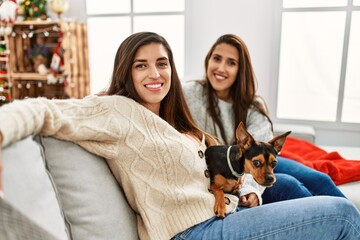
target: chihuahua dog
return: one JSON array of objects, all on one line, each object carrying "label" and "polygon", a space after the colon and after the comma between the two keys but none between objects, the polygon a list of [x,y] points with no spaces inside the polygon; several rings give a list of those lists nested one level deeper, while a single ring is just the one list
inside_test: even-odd
[{"label": "chihuahua dog", "polygon": [[263,142],[255,141],[251,135],[246,130],[243,123],[241,121],[236,130],[236,145],[221,145],[211,146],[206,149],[205,156],[207,167],[207,169],[204,174],[210,178],[210,191],[215,195],[215,200],[214,211],[217,217],[224,218],[226,210],[224,193],[236,194],[240,188],[241,184],[241,176],[245,173],[250,173],[258,184],[266,187],[270,187],[275,183],[276,179],[274,173],[274,168],[276,167],[277,163],[276,157],[282,148],[287,136],[292,132],[290,131],[275,137],[267,143]]}]

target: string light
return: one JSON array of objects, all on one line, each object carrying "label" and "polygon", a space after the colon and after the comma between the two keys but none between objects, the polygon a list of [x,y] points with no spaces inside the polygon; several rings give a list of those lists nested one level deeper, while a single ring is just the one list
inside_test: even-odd
[{"label": "string light", "polygon": [[31,38],[35,35],[43,34],[45,37],[49,37],[51,31],[52,32],[59,32],[60,30],[59,26],[56,25],[48,27],[35,29],[33,25],[30,25],[28,30],[21,30],[13,29],[11,36],[14,37],[16,37],[16,35],[21,35],[23,39],[30,38]]}]

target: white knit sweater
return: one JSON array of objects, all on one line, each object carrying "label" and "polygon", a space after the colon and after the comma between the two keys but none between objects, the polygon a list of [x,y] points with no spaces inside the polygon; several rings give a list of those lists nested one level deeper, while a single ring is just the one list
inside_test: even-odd
[{"label": "white knit sweater", "polygon": [[165,121],[131,99],[119,96],[108,96],[102,97],[90,96],[82,100],[49,100],[41,98],[16,101],[0,108],[0,130],[3,135],[3,146],[7,145],[32,134],[51,135],[58,138],[75,142],[94,154],[104,157],[116,178],[123,188],[129,203],[137,215],[138,232],[141,239],[167,239],[184,230],[213,216],[214,196],[208,191],[209,185],[209,179],[204,176],[206,165],[205,160],[199,157],[197,146],[187,137],[177,131]]},{"label": "white knit sweater", "polygon": [[[211,117],[207,109],[207,98],[204,87],[196,81],[189,81],[182,84],[187,103],[194,118],[200,128],[217,137],[224,142],[226,142],[221,137],[220,130]],[[267,118],[258,111],[252,105],[247,112],[247,117],[246,130],[258,141],[270,141],[273,137],[273,133],[271,129],[271,125]],[[221,115],[220,117],[225,129],[228,144],[229,143],[233,142],[233,138],[235,126],[234,119],[233,104],[224,101],[218,98]]]}]

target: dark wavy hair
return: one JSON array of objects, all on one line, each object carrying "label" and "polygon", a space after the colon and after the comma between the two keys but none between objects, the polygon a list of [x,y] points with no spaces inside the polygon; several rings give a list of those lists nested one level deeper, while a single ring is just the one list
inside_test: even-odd
[{"label": "dark wavy hair", "polygon": [[255,74],[253,69],[249,51],[244,41],[239,37],[233,34],[226,34],[221,36],[220,36],[212,46],[205,58],[205,79],[204,83],[208,98],[208,110],[215,123],[219,126],[222,137],[226,143],[226,135],[224,130],[224,126],[220,119],[220,110],[218,106],[218,99],[214,90],[210,83],[207,75],[206,74],[208,67],[209,61],[216,47],[220,44],[224,43],[233,46],[237,49],[239,56],[239,67],[235,82],[232,84],[230,91],[231,98],[234,102],[233,107],[235,122],[234,137],[236,128],[241,121],[246,125],[247,119],[247,111],[252,104],[258,111],[268,118],[268,119],[272,125],[272,123],[268,114],[268,110],[262,98],[256,94],[256,90],[257,84]]},{"label": "dark wavy hair", "polygon": [[169,92],[161,102],[160,111],[159,115],[177,130],[182,133],[189,133],[201,140],[203,133],[206,137],[206,141],[207,145],[212,145],[216,144],[215,138],[199,129],[192,117],[184,96],[182,89],[181,82],[178,76],[171,48],[166,39],[156,33],[150,32],[139,32],[131,35],[122,42],[117,51],[115,58],[111,83],[107,91],[106,95],[119,95],[127,97],[139,102],[140,102],[140,98],[134,87],[131,71],[135,56],[139,48],[150,43],[159,43],[166,49],[171,67],[171,84]]}]

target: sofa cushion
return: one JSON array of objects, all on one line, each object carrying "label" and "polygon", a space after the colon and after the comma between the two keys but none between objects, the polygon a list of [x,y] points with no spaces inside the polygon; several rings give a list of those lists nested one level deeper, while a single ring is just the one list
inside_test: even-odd
[{"label": "sofa cushion", "polygon": [[46,160],[47,168],[53,180],[65,218],[72,239],[138,239],[136,228],[136,219],[134,213],[129,206],[119,185],[112,174],[104,159],[94,155],[88,152],[79,146],[71,142],[58,140],[50,137],[38,137],[37,140],[43,147]]},{"label": "sofa cushion", "polygon": [[60,210],[54,189],[45,168],[43,155],[38,144],[30,136],[7,147],[3,151],[3,162],[4,166],[3,177],[5,199],[14,207],[35,223],[59,239],[68,239],[63,217]]}]

